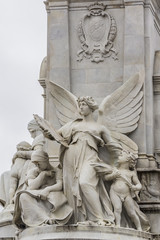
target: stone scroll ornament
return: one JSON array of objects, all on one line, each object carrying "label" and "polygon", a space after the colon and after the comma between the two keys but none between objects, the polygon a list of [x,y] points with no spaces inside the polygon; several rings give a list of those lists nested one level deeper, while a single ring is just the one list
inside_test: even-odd
[{"label": "stone scroll ornament", "polygon": [[108,13],[105,10],[106,6],[97,2],[88,7],[89,13],[86,15],[84,17],[80,22],[79,26],[78,27],[78,37],[80,41],[81,45],[81,50],[78,51],[77,56],[77,61],[82,61],[83,59],[84,58],[91,59],[92,62],[97,62],[95,63],[103,62],[105,57],[106,58],[112,56],[113,59],[116,60],[118,59],[117,54],[118,54],[116,50],[113,45],[114,43],[115,38],[117,34],[117,29],[116,22],[113,16],[112,16]]}]

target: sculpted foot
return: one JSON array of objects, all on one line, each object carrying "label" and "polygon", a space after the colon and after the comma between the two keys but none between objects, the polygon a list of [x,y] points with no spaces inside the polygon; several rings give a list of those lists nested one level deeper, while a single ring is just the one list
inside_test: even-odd
[{"label": "sculpted foot", "polygon": [[97,221],[97,224],[103,226],[111,226],[113,224],[109,221],[106,221],[101,219]]},{"label": "sculpted foot", "polygon": [[55,224],[55,221],[52,219],[47,219],[44,223],[44,225],[50,225]]}]

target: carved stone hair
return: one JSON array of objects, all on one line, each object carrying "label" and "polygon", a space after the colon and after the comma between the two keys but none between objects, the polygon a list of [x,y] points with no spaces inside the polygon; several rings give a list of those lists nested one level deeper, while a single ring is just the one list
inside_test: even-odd
[{"label": "carved stone hair", "polygon": [[17,150],[28,151],[29,151],[33,148],[32,147],[28,142],[24,141],[20,142],[19,144],[17,144],[16,148],[17,146]]},{"label": "carved stone hair", "polygon": [[33,131],[31,130],[37,130],[41,131],[41,130],[36,121],[34,119],[32,120],[28,123],[28,130],[31,131],[29,130]]},{"label": "carved stone hair", "polygon": [[46,152],[42,150],[39,150],[39,149],[35,151],[34,150],[31,156],[31,161],[34,162],[48,162],[49,164],[49,157],[47,153],[48,152]]},{"label": "carved stone hair", "polygon": [[91,109],[92,111],[96,111],[94,110],[98,109],[98,105],[96,101],[95,101],[93,97],[87,96],[81,96],[83,97],[79,97],[77,101],[78,101],[78,105],[79,103],[84,101]]},{"label": "carved stone hair", "polygon": [[132,170],[134,170],[137,162],[138,156],[137,154],[132,154],[134,153],[124,150],[122,150],[126,152],[128,156],[127,157],[127,158],[129,162],[129,168]]}]

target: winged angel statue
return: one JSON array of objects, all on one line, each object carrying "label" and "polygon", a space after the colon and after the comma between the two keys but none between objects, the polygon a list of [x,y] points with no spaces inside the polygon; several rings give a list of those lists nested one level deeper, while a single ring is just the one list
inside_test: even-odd
[{"label": "winged angel statue", "polygon": [[[125,135],[132,132],[137,128],[142,108],[143,96],[143,92],[141,91],[144,79],[144,73],[138,73],[132,77],[114,92],[103,100],[99,107],[93,98],[88,96],[78,98],[65,89],[49,81],[49,89],[54,101],[57,116],[62,127],[56,132],[49,122],[35,115],[36,120],[42,129],[45,135],[50,139],[58,141],[61,145],[59,159],[63,168],[63,189],[70,205],[74,210],[73,223],[89,221],[102,225],[112,224],[114,220],[110,199],[102,181],[97,175],[93,165],[101,161],[99,155],[100,151],[100,147],[105,147],[109,150],[117,149],[122,147],[127,150],[135,154],[138,154],[138,145]],[[99,113],[97,121],[93,118],[93,113],[97,108]]]}]

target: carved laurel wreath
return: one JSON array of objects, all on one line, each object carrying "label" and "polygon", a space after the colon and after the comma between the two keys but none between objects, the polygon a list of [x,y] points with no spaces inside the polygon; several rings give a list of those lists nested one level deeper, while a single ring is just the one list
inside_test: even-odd
[{"label": "carved laurel wreath", "polygon": [[[83,59],[84,58],[91,59],[92,62],[94,62],[98,63],[104,61],[104,58],[110,57],[112,55],[113,59],[118,59],[117,56],[118,52],[114,49],[113,44],[117,34],[117,29],[116,22],[113,16],[112,16],[103,10],[107,7],[102,4],[96,3],[94,4],[89,6],[88,10],[90,11],[89,13],[85,15],[83,19],[81,20],[79,25],[78,28],[78,36],[81,44],[81,48],[82,49],[77,52],[77,57],[78,55],[77,61],[82,61]],[[102,25],[100,27],[105,25],[105,22],[107,18],[109,22],[109,31],[107,34],[107,30],[103,28],[101,32],[101,36],[103,34],[102,31],[104,31],[105,36],[106,34],[106,39],[102,41],[102,37],[98,36],[98,30],[100,33],[100,31],[97,27],[97,33],[96,40],[95,42],[93,38],[91,43],[86,39],[89,37],[89,33],[85,31],[85,26],[87,25],[87,21],[91,21],[95,20],[93,25],[94,26],[96,31],[96,24]]]}]

